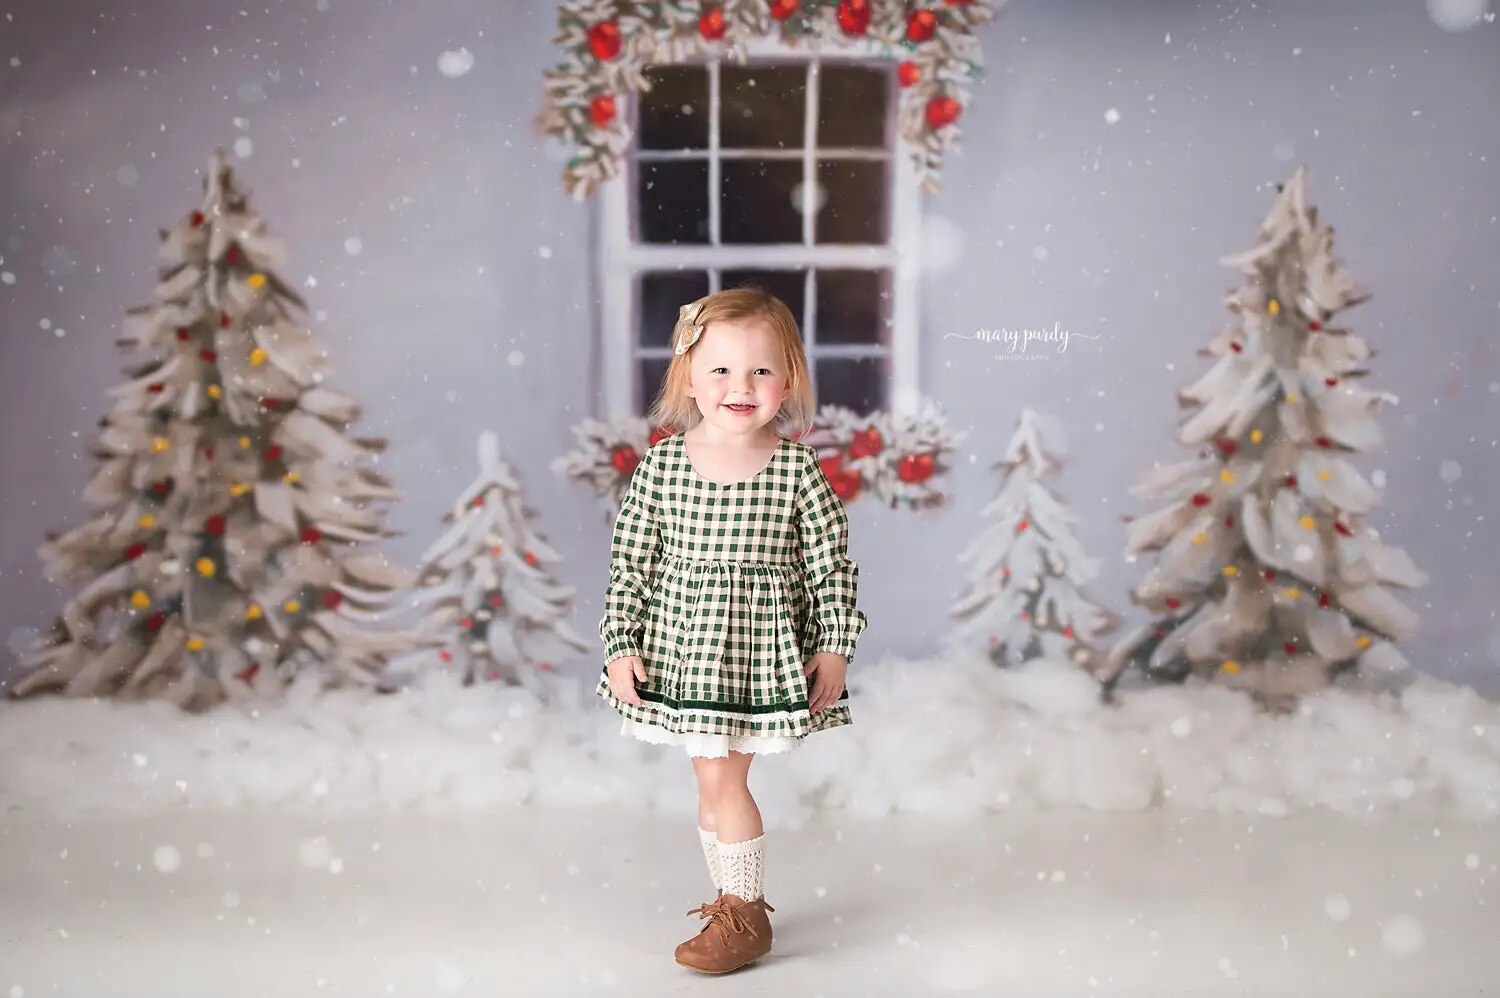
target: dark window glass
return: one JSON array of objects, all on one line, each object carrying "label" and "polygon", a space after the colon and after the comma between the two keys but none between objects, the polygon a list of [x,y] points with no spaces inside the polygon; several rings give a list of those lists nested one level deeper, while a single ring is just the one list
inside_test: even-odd
[{"label": "dark window glass", "polygon": [[889,361],[886,357],[855,358],[827,357],[814,359],[814,372],[816,397],[819,407],[831,404],[845,406],[862,415],[887,407],[887,386],[889,382]]},{"label": "dark window glass", "polygon": [[707,243],[709,239],[707,160],[637,161],[640,241],[644,243]]},{"label": "dark window glass", "polygon": [[887,70],[860,66],[844,66],[825,63],[820,69],[819,94],[818,145],[822,147],[885,148],[888,117],[890,75]]},{"label": "dark window glass", "polygon": [[721,286],[726,289],[751,284],[759,287],[780,299],[786,304],[801,329],[805,321],[805,270],[763,270],[737,269],[722,271]]},{"label": "dark window glass", "polygon": [[885,207],[888,161],[878,160],[822,159],[817,163],[818,181],[826,195],[823,205],[816,218],[816,242],[823,244],[879,244],[887,241],[887,227]]},{"label": "dark window glass", "polygon": [[637,91],[638,120],[637,137],[638,148],[651,150],[706,149],[708,145],[709,108],[707,69],[701,66],[657,66],[647,67],[644,74],[652,89]]},{"label": "dark window glass", "polygon": [[804,65],[765,65],[743,66],[725,64],[720,68],[720,147],[725,148],[796,149],[803,147],[806,100],[805,90],[807,71]]},{"label": "dark window glass", "polygon": [[889,343],[889,272],[882,270],[832,269],[818,271],[816,275],[817,339],[819,343],[881,345]]},{"label": "dark window glass", "polygon": [[637,412],[643,416],[647,414],[661,388],[671,358],[665,357],[640,357],[637,362],[638,379],[636,395],[637,403]]},{"label": "dark window glass", "polygon": [[683,270],[646,272],[639,276],[640,326],[638,340],[642,346],[671,346],[670,339],[681,306],[709,294],[709,277],[706,271]]},{"label": "dark window glass", "polygon": [[723,243],[802,243],[801,213],[793,198],[803,178],[803,165],[800,161],[772,160],[723,160],[720,165],[722,179],[721,234]]}]

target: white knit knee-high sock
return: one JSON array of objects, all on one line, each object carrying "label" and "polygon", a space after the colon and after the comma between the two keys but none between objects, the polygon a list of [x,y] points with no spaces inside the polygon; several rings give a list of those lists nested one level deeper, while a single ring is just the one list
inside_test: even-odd
[{"label": "white knit knee-high sock", "polygon": [[763,896],[764,839],[763,834],[749,840],[719,843],[719,856],[724,893],[735,895],[746,901],[753,901]]},{"label": "white knit knee-high sock", "polygon": [[723,881],[719,856],[719,845],[716,832],[699,827],[698,830],[701,843],[711,878],[716,889],[722,889]]}]

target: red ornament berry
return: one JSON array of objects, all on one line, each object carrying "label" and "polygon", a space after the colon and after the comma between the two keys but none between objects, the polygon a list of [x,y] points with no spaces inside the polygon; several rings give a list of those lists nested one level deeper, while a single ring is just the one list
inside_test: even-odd
[{"label": "red ornament berry", "polygon": [[902,482],[917,483],[925,481],[932,475],[934,468],[933,456],[929,452],[903,456],[898,463],[898,477]]},{"label": "red ornament berry", "polygon": [[190,334],[189,330],[185,327],[178,327],[176,330],[176,338],[180,341],[185,341],[189,338]]},{"label": "red ornament berry", "polygon": [[503,598],[501,594],[497,592],[489,594],[487,598],[488,605],[492,608],[499,608],[503,602]]},{"label": "red ornament berry", "polygon": [[193,211],[190,216],[190,223],[192,227],[199,227],[205,222],[205,214],[201,211]]},{"label": "red ornament berry", "polygon": [[165,614],[159,611],[147,618],[145,625],[148,631],[157,632],[161,629],[165,621]]},{"label": "red ornament berry", "polygon": [[959,117],[961,110],[961,106],[955,98],[945,95],[932,98],[928,103],[925,110],[926,121],[931,128],[935,130],[949,125]]},{"label": "red ornament berry", "polygon": [[123,557],[126,562],[132,562],[142,556],[147,551],[147,546],[141,542],[137,542],[130,545],[125,551]]},{"label": "red ornament berry", "polygon": [[1262,571],[1263,578],[1268,581],[1274,581],[1276,574],[1274,570],[1266,569]]},{"label": "red ornament berry", "polygon": [[1165,600],[1165,605],[1170,608],[1174,609],[1178,608],[1182,605],[1180,600],[1174,597],[1167,597]]},{"label": "red ornament berry", "polygon": [[883,440],[878,429],[873,427],[866,430],[854,432],[851,436],[851,440],[848,450],[851,457],[856,458],[879,454],[883,448]]},{"label": "red ornament berry", "polygon": [[1018,534],[1025,531],[1029,528],[1029,522],[1027,519],[1023,519],[1018,522],[1016,530]]},{"label": "red ornament berry", "polygon": [[1331,438],[1325,435],[1326,436],[1320,436],[1315,439],[1317,446],[1324,448],[1328,448],[1333,446],[1333,442]]},{"label": "red ornament berry", "polygon": [[1224,438],[1217,441],[1217,446],[1222,453],[1227,456],[1234,454],[1237,450],[1237,444],[1232,440]]},{"label": "red ornament berry", "polygon": [[619,54],[621,46],[621,38],[618,26],[613,22],[604,22],[591,26],[588,32],[588,40],[591,52],[596,60],[605,61],[612,59]]},{"label": "red ornament berry", "polygon": [[611,454],[611,464],[621,476],[632,475],[640,460],[640,456],[632,446],[622,445],[613,450]]},{"label": "red ornament berry", "polygon": [[1167,632],[1163,629],[1157,629],[1154,634],[1155,638],[1159,640],[1167,638]]},{"label": "red ornament berry", "polygon": [[1296,653],[1297,647],[1295,643],[1290,641],[1283,644],[1283,649],[1286,654],[1291,655]]},{"label": "red ornament berry", "polygon": [[919,43],[931,39],[935,31],[936,25],[936,16],[934,12],[928,9],[918,9],[908,18],[906,36],[908,40]]},{"label": "red ornament berry", "polygon": [[321,538],[321,533],[316,527],[309,525],[300,534],[300,541],[304,544],[316,544]]},{"label": "red ornament berry", "polygon": [[1235,524],[1235,518],[1232,516],[1227,516],[1224,521],[1225,525],[1232,528]]},{"label": "red ornament berry", "polygon": [[523,559],[530,567],[536,567],[538,563],[538,560],[534,552],[529,550],[524,553]]},{"label": "red ornament berry", "polygon": [[218,537],[223,535],[225,531],[226,523],[225,517],[221,515],[214,515],[206,519],[204,529],[207,534],[214,537]]},{"label": "red ornament berry", "polygon": [[338,589],[328,589],[324,593],[321,599],[322,605],[328,609],[337,609],[341,604],[343,600],[343,595]]},{"label": "red ornament berry", "polygon": [[1031,615],[1028,611],[1021,611],[1019,616],[1021,620],[1029,620]]},{"label": "red ornament berry", "polygon": [[162,480],[151,483],[150,491],[156,495],[161,496],[165,496],[170,493],[172,486],[167,480]]},{"label": "red ornament berry", "polygon": [[724,36],[726,25],[722,9],[716,6],[709,9],[699,18],[698,29],[701,36],[709,40],[716,40]]},{"label": "red ornament berry", "polygon": [[840,0],[836,12],[836,19],[841,30],[847,35],[853,36],[865,34],[868,29],[871,15],[867,0]]},{"label": "red ornament berry", "polygon": [[446,649],[439,650],[439,658],[444,662],[451,662],[453,658],[452,653]]},{"label": "red ornament berry", "polygon": [[470,506],[476,508],[483,507],[485,504],[485,497],[482,495],[476,495],[470,502]]},{"label": "red ornament berry", "polygon": [[1070,639],[1073,637],[1073,631],[1071,627],[1063,627],[1062,634],[1065,638]]},{"label": "red ornament berry", "polygon": [[260,669],[259,663],[251,661],[245,668],[234,673],[235,677],[244,683],[249,683]]},{"label": "red ornament berry", "polygon": [[460,619],[459,626],[465,629],[469,629],[473,627],[475,622],[473,617],[467,616]]},{"label": "red ornament berry", "polygon": [[901,87],[911,87],[921,80],[921,71],[919,66],[911,60],[903,60],[898,67],[898,80]]},{"label": "red ornament berry", "polygon": [[213,363],[217,360],[217,352],[211,349],[205,349],[200,351],[200,358],[206,362]]},{"label": "red ornament berry", "polygon": [[220,312],[220,324],[221,328],[227,328],[231,323],[231,318],[227,312]]},{"label": "red ornament berry", "polygon": [[1352,530],[1340,521],[1334,521],[1334,529],[1340,534],[1344,536],[1353,536]]},{"label": "red ornament berry", "polygon": [[231,244],[226,251],[225,257],[228,262],[232,264],[239,262],[241,255],[238,245]]},{"label": "red ornament berry", "polygon": [[780,20],[785,20],[795,13],[798,7],[798,0],[771,0],[769,11],[773,19]]},{"label": "red ornament berry", "polygon": [[280,445],[272,444],[265,449],[262,453],[263,460],[267,462],[275,462],[279,460],[283,453],[283,449]]},{"label": "red ornament berry", "polygon": [[1337,377],[1329,377],[1325,379],[1325,385],[1329,387],[1333,387],[1337,385],[1339,380]]},{"label": "red ornament berry", "polygon": [[1324,327],[1321,321],[1313,320],[1308,323],[1309,330],[1318,331]]},{"label": "red ornament berry", "polygon": [[214,456],[214,449],[210,446],[205,446],[202,448],[205,460],[211,461]]},{"label": "red ornament berry", "polygon": [[1236,353],[1241,353],[1243,350],[1243,346],[1237,341],[1231,341],[1229,346],[1232,351]]},{"label": "red ornament berry", "polygon": [[1199,492],[1192,495],[1191,501],[1194,506],[1201,507],[1208,505],[1211,500],[1207,494]]},{"label": "red ornament berry", "polygon": [[604,126],[614,119],[616,115],[616,102],[612,95],[602,94],[594,97],[590,103],[590,110],[591,118],[596,126]]},{"label": "red ornament berry", "polygon": [[1321,608],[1328,608],[1331,602],[1330,597],[1325,593],[1320,593],[1318,600],[1318,606]]},{"label": "red ornament berry", "polygon": [[1296,488],[1298,484],[1298,480],[1295,474],[1288,474],[1284,480],[1286,487],[1291,488]]},{"label": "red ornament berry", "polygon": [[160,382],[156,382],[148,385],[147,388],[148,392],[154,394],[160,394],[164,389],[164,383]]}]

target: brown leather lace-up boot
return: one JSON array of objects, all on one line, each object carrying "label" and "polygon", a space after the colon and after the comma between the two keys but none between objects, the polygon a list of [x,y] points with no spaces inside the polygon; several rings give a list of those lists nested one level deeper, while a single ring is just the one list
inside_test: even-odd
[{"label": "brown leather lace-up boot", "polygon": [[681,965],[703,973],[720,974],[737,970],[768,954],[772,946],[772,929],[766,912],[775,910],[763,897],[747,902],[736,895],[721,893],[716,900],[691,910],[686,914],[698,914],[709,921],[698,934],[678,946],[674,958]]}]

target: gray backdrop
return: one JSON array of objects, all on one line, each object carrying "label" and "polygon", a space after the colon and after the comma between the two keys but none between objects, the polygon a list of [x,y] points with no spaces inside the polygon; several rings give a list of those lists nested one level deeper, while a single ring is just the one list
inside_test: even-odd
[{"label": "gray backdrop", "polygon": [[[1079,512],[1083,543],[1105,563],[1094,593],[1117,610],[1145,566],[1123,563],[1121,515],[1145,511],[1125,490],[1155,461],[1181,460],[1174,394],[1206,366],[1195,352],[1228,318],[1221,299],[1236,277],[1217,257],[1247,247],[1281,180],[1307,162],[1312,200],[1335,227],[1342,257],[1375,296],[1347,317],[1377,350],[1371,383],[1400,397],[1382,416],[1388,448],[1359,466],[1384,472],[1388,493],[1372,522],[1434,577],[1429,588],[1405,598],[1425,619],[1410,658],[1429,672],[1500,688],[1495,517],[1500,297],[1500,24],[1450,31],[1445,14],[1476,0],[1276,0],[1259,4],[1164,1],[1014,0],[984,32],[986,74],[963,118],[964,141],[926,207],[928,271],[922,284],[922,386],[969,435],[952,477],[950,507],[916,517],[862,501],[850,508],[869,626],[859,656],[927,654],[961,588],[953,559],[975,533],[997,480],[990,469],[1025,403],[1065,420],[1074,456],[1056,486]],[[608,520],[589,493],[548,471],[578,419],[599,414],[588,263],[593,206],[568,200],[557,178],[564,155],[530,129],[557,28],[552,4],[305,1],[278,3],[72,0],[11,6],[0,22],[0,275],[3,368],[0,372],[0,636],[49,623],[63,594],[41,577],[34,550],[45,531],[78,522],[93,430],[123,361],[111,344],[126,308],[149,299],[155,284],[156,229],[196,206],[210,149],[250,139],[238,173],[292,257],[282,272],[306,293],[333,362],[330,384],[367,402],[362,431],[392,438],[383,467],[408,496],[393,512],[394,555],[410,561],[436,535],[440,513],[473,475],[476,432],[494,427],[578,593],[573,628],[592,639],[606,576]],[[943,334],[1053,324],[1094,336],[1043,362],[1007,362],[999,347]],[[473,70],[456,79],[438,72],[439,55],[463,46],[475,55]],[[574,664],[592,674],[598,655]]]}]

